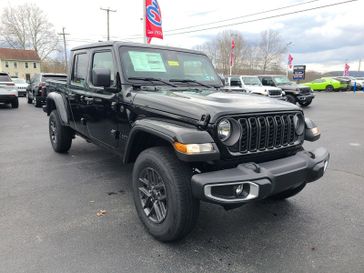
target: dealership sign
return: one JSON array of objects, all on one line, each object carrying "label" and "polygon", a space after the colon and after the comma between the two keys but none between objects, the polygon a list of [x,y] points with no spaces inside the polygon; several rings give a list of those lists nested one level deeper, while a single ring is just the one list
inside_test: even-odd
[{"label": "dealership sign", "polygon": [[293,80],[303,80],[305,79],[305,75],[306,65],[294,65],[293,70]]}]

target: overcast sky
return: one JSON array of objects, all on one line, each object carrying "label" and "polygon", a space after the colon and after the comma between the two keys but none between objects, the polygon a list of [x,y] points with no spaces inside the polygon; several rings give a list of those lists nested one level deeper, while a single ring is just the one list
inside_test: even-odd
[{"label": "overcast sky", "polygon": [[[172,35],[169,30],[222,20],[277,8],[296,3],[307,2],[310,0],[283,0],[271,1],[255,0],[251,1],[235,0],[199,0],[158,0],[162,13],[164,40],[153,39],[152,43],[189,48],[202,43],[206,41],[221,31],[228,29],[240,31],[249,42],[256,43],[259,39],[260,32],[269,28],[278,30],[285,42],[292,42],[290,49],[295,64],[307,64],[309,70],[327,71],[332,70],[342,70],[346,59],[350,65],[352,70],[357,70],[359,58],[363,59],[362,71],[364,68],[364,0],[318,10],[250,23],[186,34]],[[93,41],[106,40],[106,13],[100,10],[100,7],[116,9],[118,12],[110,14],[111,36],[112,40],[128,40],[138,42],[143,42],[141,37],[143,28],[142,22],[143,0],[64,0],[60,1],[48,0],[27,1],[23,0],[0,1],[0,9],[9,5],[14,6],[24,3],[35,3],[45,12],[57,31],[61,31],[62,27],[66,27],[66,32],[70,33],[68,37],[70,47]],[[345,1],[345,0],[320,0],[301,6],[227,22],[232,23],[245,21],[309,8],[321,5]],[[196,28],[188,28],[192,31]]]}]

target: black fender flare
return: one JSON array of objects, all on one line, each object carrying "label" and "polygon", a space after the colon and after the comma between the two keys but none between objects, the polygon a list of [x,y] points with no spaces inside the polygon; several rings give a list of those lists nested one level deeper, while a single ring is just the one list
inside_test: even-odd
[{"label": "black fender flare", "polygon": [[212,143],[214,146],[214,152],[210,154],[206,154],[203,158],[199,155],[192,156],[192,155],[187,156],[176,151],[178,158],[184,161],[198,161],[215,160],[219,158],[220,154],[216,145],[213,139],[207,131],[200,130],[193,126],[182,124],[173,123],[169,121],[145,118],[140,120],[135,121],[129,135],[125,150],[123,161],[125,163],[130,163],[132,156],[134,145],[133,145],[136,138],[139,133],[146,133],[157,137],[170,143],[173,148],[174,141],[186,144],[195,144]]},{"label": "black fender flare", "polygon": [[51,112],[55,109],[56,109],[60,117],[63,124],[69,124],[69,118],[68,114],[66,101],[62,95],[56,92],[52,92],[48,94],[46,101],[46,112],[48,116],[49,116]]}]

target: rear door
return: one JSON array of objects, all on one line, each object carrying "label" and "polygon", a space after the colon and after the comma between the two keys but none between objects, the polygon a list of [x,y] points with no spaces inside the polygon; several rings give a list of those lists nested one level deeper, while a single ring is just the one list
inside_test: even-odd
[{"label": "rear door", "polygon": [[67,95],[69,107],[71,110],[71,126],[77,130],[80,133],[87,136],[87,128],[86,126],[87,120],[85,116],[85,107],[87,107],[87,100],[84,99],[87,95],[88,84],[87,83],[89,60],[89,52],[86,50],[81,50],[74,53],[73,58],[73,63],[69,87],[67,91]]}]

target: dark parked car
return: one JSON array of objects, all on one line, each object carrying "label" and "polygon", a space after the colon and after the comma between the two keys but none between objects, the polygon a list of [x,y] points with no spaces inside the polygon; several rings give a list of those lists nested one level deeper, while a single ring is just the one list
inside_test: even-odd
[{"label": "dark parked car", "polygon": [[307,118],[299,107],[283,101],[240,93],[221,92],[223,85],[208,57],[197,51],[142,44],[114,42],[106,42],[78,47],[72,50],[72,68],[66,84],[59,81],[47,81],[55,90],[48,95],[44,111],[49,115],[49,135],[52,148],[59,153],[66,153],[71,147],[72,139],[77,135],[120,156],[124,163],[134,163],[132,178],[133,196],[137,213],[148,231],[160,241],[170,241],[182,238],[192,230],[198,218],[200,200],[220,205],[228,209],[236,208],[249,202],[267,198],[284,199],[299,193],[305,186],[323,176],[328,164],[329,154],[323,147],[307,151],[303,148],[303,140],[314,141],[321,137],[317,126]]},{"label": "dark parked car", "polygon": [[263,85],[279,87],[285,92],[287,101],[296,104],[297,102],[302,106],[307,106],[311,104],[313,99],[314,99],[314,95],[310,87],[304,85],[298,84],[289,80],[286,76],[282,75],[259,75],[259,79],[260,79]]},{"label": "dark parked car", "polygon": [[46,81],[51,79],[54,80],[64,80],[64,82],[67,78],[67,74],[49,73],[41,73],[39,74],[35,74],[31,79],[29,85],[27,89],[27,102],[29,103],[33,103],[36,107],[40,107],[45,101],[47,94],[46,85]]}]

